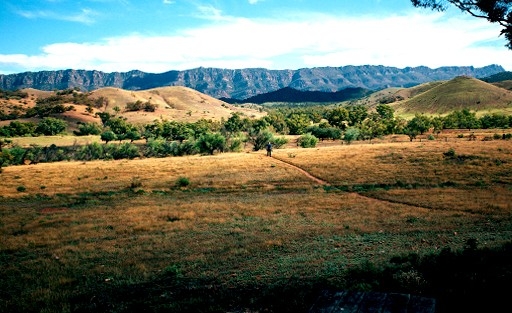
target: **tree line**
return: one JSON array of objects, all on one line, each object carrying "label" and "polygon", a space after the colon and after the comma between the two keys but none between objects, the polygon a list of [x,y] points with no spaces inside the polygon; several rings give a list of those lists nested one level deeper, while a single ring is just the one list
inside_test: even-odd
[{"label": "tree line", "polygon": [[47,162],[65,160],[81,160],[176,156],[198,154],[213,154],[217,152],[231,152],[242,151],[249,143],[255,152],[262,149],[270,141],[277,149],[289,141],[283,135],[299,135],[297,145],[303,147],[314,147],[319,140],[342,140],[349,144],[356,140],[370,140],[392,134],[406,134],[412,142],[419,135],[430,132],[436,136],[445,129],[512,128],[512,117],[501,113],[493,113],[477,117],[476,113],[465,109],[453,112],[445,116],[430,117],[423,114],[417,114],[408,121],[396,115],[393,108],[385,104],[379,104],[372,112],[363,106],[352,106],[289,108],[270,109],[267,115],[259,119],[251,119],[240,113],[232,113],[229,118],[216,121],[202,119],[195,122],[186,122],[159,120],[143,125],[130,124],[125,118],[114,113],[102,112],[96,113],[102,123],[81,123],[74,132],[75,136],[98,135],[105,144],[94,143],[80,147],[57,148],[53,147],[31,147],[27,148],[15,147],[8,148],[9,138],[25,136],[57,135],[65,132],[68,127],[66,121],[53,117],[45,117],[38,123],[13,121],[8,125],[0,127],[0,147],[0,166],[28,163]]}]

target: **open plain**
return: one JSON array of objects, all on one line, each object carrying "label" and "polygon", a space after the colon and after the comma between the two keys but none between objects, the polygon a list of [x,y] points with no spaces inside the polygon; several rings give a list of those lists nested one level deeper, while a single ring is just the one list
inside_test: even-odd
[{"label": "open plain", "polygon": [[[395,284],[386,284],[383,278],[371,278],[371,274],[394,258],[409,255],[424,256],[449,250],[458,251],[472,244],[485,249],[498,249],[512,240],[512,142],[508,140],[470,141],[453,137],[436,140],[410,141],[391,139],[342,146],[339,142],[326,142],[313,149],[298,148],[290,144],[267,158],[263,152],[227,153],[214,155],[85,162],[62,162],[5,167],[0,175],[0,258],[1,278],[0,311],[39,312],[146,311],[187,312],[244,312],[249,311],[306,312],[321,288],[336,288],[406,292],[441,298],[447,296],[431,288],[427,278],[417,271],[403,270],[394,275]],[[369,273],[360,277],[355,274],[369,269]]]}]

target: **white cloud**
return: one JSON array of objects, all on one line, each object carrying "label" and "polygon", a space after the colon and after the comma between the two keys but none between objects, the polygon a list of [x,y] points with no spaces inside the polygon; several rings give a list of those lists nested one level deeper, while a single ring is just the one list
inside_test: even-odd
[{"label": "white cloud", "polygon": [[93,24],[95,21],[96,12],[90,9],[81,9],[79,13],[73,14],[65,13],[62,14],[57,12],[40,10],[38,11],[17,11],[17,14],[23,17],[30,19],[48,19],[65,21],[81,23],[86,24]]},{"label": "white cloud", "polygon": [[258,4],[256,3],[260,2],[264,0],[248,0],[249,4]]},{"label": "white cloud", "polygon": [[462,17],[450,18],[441,13],[397,15],[379,18],[368,16],[354,18],[325,15],[311,15],[278,20],[237,18],[223,16],[222,12],[210,6],[201,7],[203,16],[212,22],[207,26],[187,29],[172,34],[159,36],[145,36],[141,34],[133,34],[121,37],[105,38],[98,42],[82,43],[57,43],[43,47],[41,55],[0,55],[0,73],[12,72],[74,68],[79,69],[93,69],[105,71],[127,71],[135,69],[151,72],[188,69],[201,66],[206,67],[237,68],[262,67],[276,69],[327,66],[362,65],[366,64],[402,67],[423,65],[431,67],[499,64],[512,71],[512,52],[504,47],[505,39],[497,38],[500,28],[478,19]]},{"label": "white cloud", "polygon": [[175,2],[176,1],[168,0],[163,0],[163,4],[174,4]]}]

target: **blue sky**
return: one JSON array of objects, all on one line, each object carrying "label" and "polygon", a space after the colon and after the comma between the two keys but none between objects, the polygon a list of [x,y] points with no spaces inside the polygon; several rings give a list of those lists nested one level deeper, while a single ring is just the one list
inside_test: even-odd
[{"label": "blue sky", "polygon": [[301,0],[144,0],[1,0],[0,5],[0,74],[45,70],[78,69],[125,72],[136,69],[154,73],[200,67],[241,68],[263,67],[271,69],[295,69],[309,67],[359,65],[378,65],[402,67],[423,65],[433,68],[444,66],[482,66],[499,63],[507,70],[512,70],[512,51],[505,47],[505,39],[499,36],[500,28],[483,20],[468,16],[454,9],[442,13],[413,7],[409,0],[341,0],[337,1]]}]

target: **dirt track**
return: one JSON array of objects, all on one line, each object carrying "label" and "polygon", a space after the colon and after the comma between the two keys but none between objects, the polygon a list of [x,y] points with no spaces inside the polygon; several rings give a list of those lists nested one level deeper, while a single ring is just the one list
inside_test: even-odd
[{"label": "dirt track", "polygon": [[280,158],[274,157],[273,155],[272,159],[273,158],[280,161],[284,164],[288,166],[297,170],[302,173],[309,178],[314,181],[321,185],[330,185],[329,183],[315,176],[303,169]]}]

